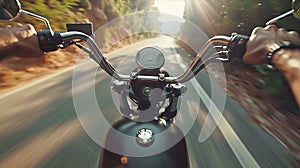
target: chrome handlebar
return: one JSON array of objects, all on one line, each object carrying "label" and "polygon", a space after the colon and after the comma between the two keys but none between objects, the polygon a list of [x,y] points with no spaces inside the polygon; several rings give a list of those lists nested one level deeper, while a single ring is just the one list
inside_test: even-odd
[{"label": "chrome handlebar", "polygon": [[[81,32],[73,31],[61,33],[60,34],[63,42],[69,42],[77,39],[82,40],[86,42],[90,49],[92,54],[90,54],[91,58],[106,72],[112,77],[118,80],[125,81],[129,81],[133,79],[147,80],[152,81],[163,81],[167,83],[183,83],[188,81],[194,77],[197,73],[205,67],[205,62],[201,62],[201,57],[206,54],[209,48],[212,44],[219,43],[223,45],[228,45],[232,38],[227,36],[215,36],[208,40],[205,44],[201,50],[197,55],[187,70],[181,75],[177,77],[165,77],[162,73],[158,76],[153,76],[137,75],[134,73],[127,75],[122,74],[118,73],[114,67],[109,63],[101,52],[93,38]],[[216,57],[210,57],[205,61],[208,61],[212,59],[216,59]]]}]

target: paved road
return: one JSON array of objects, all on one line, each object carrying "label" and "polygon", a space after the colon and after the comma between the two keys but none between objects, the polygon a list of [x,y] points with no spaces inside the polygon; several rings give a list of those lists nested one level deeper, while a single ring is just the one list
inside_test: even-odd
[{"label": "paved road", "polygon": [[[85,132],[80,124],[74,108],[72,96],[72,79],[73,71],[71,67],[59,73],[49,75],[31,83],[17,88],[10,92],[0,93],[0,168],[31,167],[52,167],[77,168],[97,167],[100,156],[100,146],[91,139]],[[208,113],[208,101],[205,95],[210,95],[210,84],[207,73],[202,72],[193,83],[188,84],[188,92],[192,93],[194,98],[201,94],[201,98],[196,104],[200,105],[196,121],[186,136],[188,145],[191,165],[194,167],[270,167],[291,167],[288,161],[292,156],[283,146],[253,123],[247,119],[247,115],[243,108],[229,97],[227,97],[224,112],[218,127],[208,139],[203,142],[198,141],[200,131],[203,127],[204,120]],[[175,57],[168,57],[166,62],[179,64],[181,65],[176,67],[168,65],[169,69],[180,69],[186,66],[184,62],[190,58],[186,57],[183,61],[182,57],[177,56],[179,51],[170,39],[166,38],[148,40],[125,47],[106,56],[115,63],[115,64],[124,58],[124,55],[132,55],[124,60],[126,61],[130,60],[128,58],[133,58],[134,52],[143,47],[155,45],[161,47],[168,55],[172,55]],[[108,121],[112,122],[118,119],[120,115],[112,102],[112,97],[109,89],[110,78],[101,71],[96,74],[95,85],[97,101]],[[81,95],[85,94],[84,90],[94,84],[86,80],[89,76],[82,76]],[[88,61],[80,64],[85,67],[81,71],[89,71],[95,67],[94,62]],[[179,121],[181,117],[191,117],[190,112],[192,111],[187,110],[187,114],[180,114]],[[193,107],[196,102],[188,102]],[[128,69],[130,65],[126,64]],[[212,114],[212,123],[214,118]],[[174,71],[175,74],[180,72]]]}]

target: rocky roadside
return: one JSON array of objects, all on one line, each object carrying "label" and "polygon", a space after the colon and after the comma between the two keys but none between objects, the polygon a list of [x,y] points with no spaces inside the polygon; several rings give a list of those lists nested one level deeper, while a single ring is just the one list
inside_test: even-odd
[{"label": "rocky roadside", "polygon": [[257,71],[260,67],[254,67],[249,65],[245,65],[241,60],[237,60],[223,64],[226,78],[226,83],[218,78],[223,72],[219,70],[219,66],[210,65],[209,69],[213,71],[214,78],[223,86],[224,90],[248,112],[248,119],[254,122],[264,130],[270,134],[286,147],[294,154],[294,158],[289,161],[297,168],[300,164],[300,112],[294,99],[290,89],[284,78],[279,71],[265,69],[265,72],[261,72],[264,70]]},{"label": "rocky roadside", "polygon": [[[0,92],[7,90],[23,83],[42,76],[46,74],[53,73],[67,67],[74,65],[77,61],[77,59],[87,59],[88,56],[75,46],[71,46],[65,49],[54,52],[43,54],[37,49],[29,45],[23,45],[21,47],[14,44],[22,43],[22,40],[30,37],[36,33],[35,28],[29,24],[12,23],[12,25],[0,28]],[[109,31],[110,35],[110,42],[100,47],[102,52],[106,53],[116,49],[133,42],[134,40],[130,37],[120,42],[121,37],[126,37],[127,30],[121,27]],[[94,30],[107,22],[107,18],[102,9],[93,6],[91,10],[87,11],[87,18],[94,23]],[[98,42],[102,45],[101,41]]]}]

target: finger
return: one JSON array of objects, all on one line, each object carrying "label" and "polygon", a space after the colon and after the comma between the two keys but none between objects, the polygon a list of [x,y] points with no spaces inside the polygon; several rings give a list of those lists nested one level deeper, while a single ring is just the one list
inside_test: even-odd
[{"label": "finger", "polygon": [[279,32],[285,34],[287,34],[289,32],[283,28],[279,28],[278,31]]},{"label": "finger", "polygon": [[29,31],[36,32],[36,31],[33,25],[29,24],[25,24],[27,25],[24,25],[27,30]]},{"label": "finger", "polygon": [[272,25],[268,25],[262,29],[269,31],[270,30],[272,30],[277,31],[278,29],[275,25],[271,24]]},{"label": "finger", "polygon": [[10,25],[6,25],[5,28],[12,28],[12,26]]},{"label": "finger", "polygon": [[13,26],[16,27],[21,27],[24,26],[20,23],[14,23]]},{"label": "finger", "polygon": [[30,24],[24,24],[26,25],[21,25],[23,26],[19,27],[19,31],[32,32],[36,32],[34,27]]},{"label": "finger", "polygon": [[292,39],[290,41],[297,43],[299,43],[300,45],[300,41],[299,34],[295,31],[289,31],[288,33],[290,38]]},{"label": "finger", "polygon": [[300,43],[299,34],[295,31],[288,31],[284,29],[279,29],[278,32],[278,34],[281,40],[285,40],[289,41],[293,43]]},{"label": "finger", "polygon": [[299,36],[298,32],[294,31],[289,31],[288,34],[293,37],[298,38],[299,38]]},{"label": "finger", "polygon": [[254,28],[251,35],[254,35],[262,31],[264,29],[261,27],[257,27],[255,28]]}]

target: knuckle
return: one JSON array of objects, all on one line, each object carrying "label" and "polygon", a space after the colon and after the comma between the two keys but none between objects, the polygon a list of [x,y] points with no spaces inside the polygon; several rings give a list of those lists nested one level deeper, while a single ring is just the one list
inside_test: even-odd
[{"label": "knuckle", "polygon": [[263,29],[266,30],[277,30],[278,28],[274,25],[268,25]]},{"label": "knuckle", "polygon": [[20,23],[14,23],[13,26],[16,27],[21,27],[24,26]]},{"label": "knuckle", "polygon": [[290,34],[290,35],[295,37],[299,37],[299,36],[298,32],[294,31],[289,31],[288,34]]},{"label": "knuckle", "polygon": [[5,28],[12,28],[12,26],[10,25],[6,25]]},{"label": "knuckle", "polygon": [[286,30],[283,28],[279,28],[278,31],[282,33],[288,33],[287,30]]},{"label": "knuckle", "polygon": [[252,34],[257,34],[263,30],[263,28],[261,27],[256,27],[255,29],[254,27]]}]

